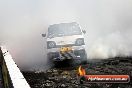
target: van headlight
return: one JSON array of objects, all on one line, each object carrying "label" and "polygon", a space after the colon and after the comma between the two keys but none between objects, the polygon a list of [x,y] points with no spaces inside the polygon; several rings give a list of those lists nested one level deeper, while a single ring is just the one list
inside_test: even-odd
[{"label": "van headlight", "polygon": [[75,44],[79,46],[80,45],[84,45],[84,38],[80,38],[76,40]]},{"label": "van headlight", "polygon": [[56,47],[56,43],[53,41],[48,41],[47,44],[47,48],[55,48]]}]

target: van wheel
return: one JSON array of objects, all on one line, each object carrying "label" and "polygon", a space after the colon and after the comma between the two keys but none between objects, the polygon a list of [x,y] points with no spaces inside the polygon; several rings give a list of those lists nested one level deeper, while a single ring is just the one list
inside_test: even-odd
[{"label": "van wheel", "polygon": [[81,57],[81,64],[87,64],[87,55],[85,54],[84,53]]}]

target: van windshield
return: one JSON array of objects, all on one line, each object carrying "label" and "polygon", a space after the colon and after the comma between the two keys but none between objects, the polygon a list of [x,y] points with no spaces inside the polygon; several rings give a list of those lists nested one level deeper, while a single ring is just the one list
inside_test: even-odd
[{"label": "van windshield", "polygon": [[77,35],[81,35],[82,33],[78,24],[74,23],[61,23],[63,24],[59,24],[51,25],[48,29],[48,38],[58,37],[67,36]]}]

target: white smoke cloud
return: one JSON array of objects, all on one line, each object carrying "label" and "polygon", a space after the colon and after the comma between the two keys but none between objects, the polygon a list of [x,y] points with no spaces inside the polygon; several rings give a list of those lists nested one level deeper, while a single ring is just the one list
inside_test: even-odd
[{"label": "white smoke cloud", "polygon": [[20,68],[25,70],[28,69],[43,69],[47,68],[46,51],[45,39],[41,37],[42,33],[46,32],[47,29],[49,25],[59,23],[69,22],[73,22],[75,21],[79,23],[82,28],[83,29],[87,31],[86,35],[85,36],[86,44],[86,48],[88,55],[89,58],[106,58],[118,56],[131,56],[132,54],[132,49],[131,47],[132,43],[132,39],[131,35],[132,31],[132,1],[130,0],[75,0],[20,0],[22,1],[14,0],[0,0],[0,40],[0,44],[5,44],[14,58],[15,62],[17,63]]},{"label": "white smoke cloud", "polygon": [[98,38],[95,42],[94,41],[92,45],[89,46],[91,46],[88,50],[88,54],[90,60],[90,58],[94,58],[98,59],[97,58],[101,59],[105,59],[114,57],[118,56],[122,57],[131,56],[132,52],[132,48],[127,44],[128,39],[127,41],[126,38],[122,36],[123,35],[119,32],[116,32],[112,33],[104,37],[102,37]]}]

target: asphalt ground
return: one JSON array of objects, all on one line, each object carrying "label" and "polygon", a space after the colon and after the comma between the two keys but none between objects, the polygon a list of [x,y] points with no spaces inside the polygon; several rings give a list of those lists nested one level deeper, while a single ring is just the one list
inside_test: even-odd
[{"label": "asphalt ground", "polygon": [[[132,88],[132,57],[115,57],[117,58],[113,58],[98,60],[100,59],[87,60],[89,61],[85,64],[70,65],[66,64],[63,63],[56,67],[53,67],[49,69],[44,72],[23,72],[23,74],[29,84],[30,84],[31,88]],[[80,65],[85,69],[86,73],[86,74],[91,75],[104,75],[102,74],[109,75],[129,75],[130,77],[130,82],[128,83],[85,83],[81,84],[80,81],[80,79],[78,75],[78,69]]]}]

